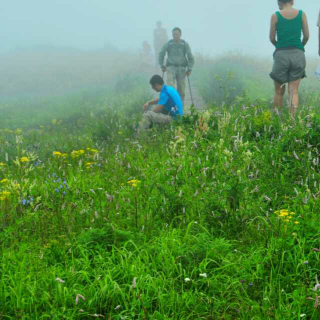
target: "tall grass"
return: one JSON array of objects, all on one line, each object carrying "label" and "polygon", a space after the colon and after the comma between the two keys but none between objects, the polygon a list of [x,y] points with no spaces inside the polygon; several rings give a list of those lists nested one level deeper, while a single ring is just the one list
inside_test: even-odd
[{"label": "tall grass", "polygon": [[[319,207],[319,141],[320,115],[316,108],[307,105],[300,111],[297,123],[292,123],[285,111],[282,119],[272,114],[267,103],[254,104],[246,97],[239,98],[233,104],[214,108],[203,114],[193,113],[167,129],[155,128],[137,140],[132,138],[133,128],[141,116],[139,112],[144,98],[140,91],[127,96],[122,93],[95,100],[69,102],[39,112],[38,105],[28,111],[34,118],[31,129],[27,127],[26,114],[19,109],[12,110],[12,120],[1,117],[0,150],[0,248],[1,252],[0,315],[5,319],[279,319],[318,319],[319,312],[315,303],[320,291],[314,291],[320,266]],[[23,130],[15,130],[13,119],[20,126]]]}]

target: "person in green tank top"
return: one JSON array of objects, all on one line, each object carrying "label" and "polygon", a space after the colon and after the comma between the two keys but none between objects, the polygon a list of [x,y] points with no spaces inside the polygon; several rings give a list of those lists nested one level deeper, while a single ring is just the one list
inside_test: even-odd
[{"label": "person in green tank top", "polygon": [[274,55],[274,64],[270,76],[274,81],[275,89],[274,104],[277,112],[282,109],[283,97],[286,89],[285,84],[288,83],[288,91],[290,103],[290,112],[293,118],[295,118],[299,103],[299,96],[298,92],[301,79],[306,78],[305,68],[306,70],[305,46],[309,39],[309,29],[306,14],[301,10],[293,9],[294,0],[278,0],[279,11],[272,15],[271,19],[270,34],[270,40],[276,49]]}]

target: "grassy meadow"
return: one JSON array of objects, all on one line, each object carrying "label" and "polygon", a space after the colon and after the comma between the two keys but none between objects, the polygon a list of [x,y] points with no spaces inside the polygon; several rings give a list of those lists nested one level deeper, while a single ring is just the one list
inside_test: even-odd
[{"label": "grassy meadow", "polygon": [[285,107],[279,117],[271,109],[272,82],[268,77],[267,63],[236,55],[213,60],[199,56],[193,79],[208,105],[208,110],[200,114],[196,109],[169,128],[152,128],[150,132],[134,138],[135,128],[140,119],[143,103],[151,97],[147,82],[149,74],[125,67],[102,80],[96,75],[82,73],[83,86],[95,88],[86,90],[77,82],[67,94],[64,86],[49,97],[46,90],[55,85],[50,71],[41,94],[27,95],[28,77],[24,78],[17,98],[4,86],[0,110],[0,273],[0,319],[150,319],[265,320],[320,319],[320,162],[320,113],[311,66],[309,79],[304,82],[303,102],[296,123],[292,122]]}]

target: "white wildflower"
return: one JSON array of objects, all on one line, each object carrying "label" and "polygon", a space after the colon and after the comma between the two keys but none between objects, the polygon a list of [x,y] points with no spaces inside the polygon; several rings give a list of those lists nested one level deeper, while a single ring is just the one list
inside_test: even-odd
[{"label": "white wildflower", "polygon": [[79,302],[79,298],[83,300],[84,301],[85,301],[85,297],[83,295],[79,294],[76,295],[75,303],[77,306]]}]

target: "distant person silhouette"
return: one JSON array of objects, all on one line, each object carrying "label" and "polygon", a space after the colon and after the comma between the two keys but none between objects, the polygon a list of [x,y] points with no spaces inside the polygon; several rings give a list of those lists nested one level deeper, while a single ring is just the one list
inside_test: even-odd
[{"label": "distant person silhouette", "polygon": [[146,71],[152,67],[152,50],[150,45],[147,41],[143,41],[142,46],[142,50],[141,48],[140,55],[141,65],[143,70]]},{"label": "distant person silhouette", "polygon": [[158,65],[159,54],[162,47],[169,41],[167,31],[166,29],[162,27],[162,23],[161,21],[157,21],[156,25],[156,29],[154,31],[153,39],[153,43],[155,55],[155,62],[157,67]]}]

